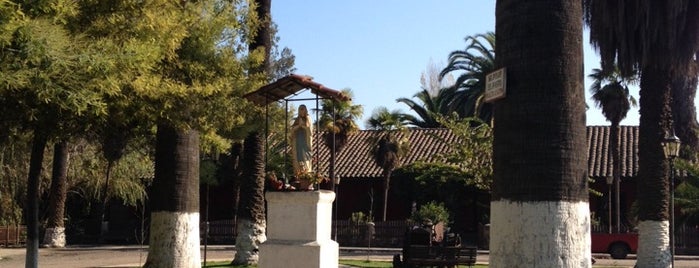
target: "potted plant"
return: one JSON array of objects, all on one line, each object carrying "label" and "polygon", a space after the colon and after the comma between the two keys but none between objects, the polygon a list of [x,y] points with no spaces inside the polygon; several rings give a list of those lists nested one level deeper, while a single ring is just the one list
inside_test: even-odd
[{"label": "potted plant", "polygon": [[299,185],[298,190],[314,190],[313,185],[319,184],[319,183],[330,180],[326,177],[317,172],[306,172],[297,175],[297,180],[299,181]]}]

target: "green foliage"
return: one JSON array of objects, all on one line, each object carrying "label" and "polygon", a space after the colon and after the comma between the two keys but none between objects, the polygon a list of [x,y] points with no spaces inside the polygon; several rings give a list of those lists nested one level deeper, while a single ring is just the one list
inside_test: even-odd
[{"label": "green foliage", "polygon": [[438,121],[451,130],[458,138],[457,142],[442,141],[448,143],[452,151],[440,155],[446,163],[456,164],[469,177],[467,184],[475,186],[480,189],[489,190],[492,182],[493,175],[492,146],[493,142],[492,129],[489,125],[477,118],[454,119],[454,118],[439,117]]},{"label": "green foliage", "polygon": [[[486,75],[495,70],[495,33],[491,32],[483,33],[465,37],[465,40],[468,44],[464,50],[457,50],[450,53],[448,65],[441,71],[440,76],[443,78],[447,75],[455,72],[459,74],[453,86],[443,89],[440,95],[444,95],[449,111],[457,113],[461,117],[476,117],[480,118],[484,121],[489,122],[492,117],[492,105],[484,102],[483,96],[485,91]],[[443,113],[443,115],[448,115],[448,113]]]},{"label": "green foliage", "polygon": [[[152,179],[154,164],[149,151],[142,150],[143,144],[134,143],[128,147],[123,157],[114,163],[107,193],[109,199],[117,199],[125,204],[134,206],[143,203],[147,197],[146,188]],[[106,160],[101,155],[99,147],[86,141],[74,142],[71,151],[72,156],[68,177],[70,189],[74,196],[88,201],[104,199],[102,191],[105,183],[104,174],[107,165]]]},{"label": "green foliage", "polygon": [[693,163],[682,159],[676,160],[676,167],[680,170],[687,171],[687,176],[682,177],[683,181],[677,186],[675,194],[675,203],[682,213],[681,218],[684,222],[692,224],[699,224],[699,164]]},{"label": "green foliage", "polygon": [[[477,202],[476,198],[481,191],[471,184],[472,178],[459,167],[457,165],[446,163],[433,163],[415,162],[397,169],[393,174],[394,178],[392,182],[391,188],[397,195],[413,201],[417,204],[425,204],[431,202],[438,202],[446,207],[450,211],[455,213],[463,208],[464,204],[470,202]],[[450,218],[457,220],[459,218],[457,214],[452,214]],[[483,204],[473,203],[474,205],[487,207],[487,204]]]},{"label": "green foliage", "polygon": [[438,203],[431,201],[427,203],[419,207],[419,208],[412,216],[412,220],[418,223],[424,223],[429,220],[432,224],[442,223],[449,224],[449,213],[445,207],[443,203]]},{"label": "green foliage", "polygon": [[365,223],[369,222],[373,220],[370,218],[370,215],[368,216],[362,212],[360,211],[358,212],[353,212],[350,217],[350,222],[351,224],[360,225],[367,224]]},{"label": "green foliage", "polygon": [[594,100],[596,107],[600,109],[607,120],[613,123],[617,124],[625,118],[631,107],[636,107],[637,103],[635,98],[629,92],[628,85],[637,83],[638,77],[630,77],[628,78],[622,77],[618,69],[607,71],[599,69],[593,69],[591,74],[588,76],[593,82],[589,90],[592,95],[591,99]]}]

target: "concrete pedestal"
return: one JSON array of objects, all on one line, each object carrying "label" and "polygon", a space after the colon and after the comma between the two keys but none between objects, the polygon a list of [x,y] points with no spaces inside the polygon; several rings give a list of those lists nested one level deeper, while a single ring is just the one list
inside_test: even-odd
[{"label": "concrete pedestal", "polygon": [[267,241],[260,245],[258,266],[262,268],[287,268],[296,267],[319,268],[338,267],[339,255],[339,247],[337,242],[331,240],[332,210],[332,203],[335,198],[335,192],[324,190],[318,191],[292,192],[267,192],[266,196],[267,204]]}]

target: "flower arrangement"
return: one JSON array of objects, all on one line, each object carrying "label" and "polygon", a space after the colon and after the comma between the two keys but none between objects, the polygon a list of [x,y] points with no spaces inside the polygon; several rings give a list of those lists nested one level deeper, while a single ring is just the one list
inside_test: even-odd
[{"label": "flower arrangement", "polygon": [[318,184],[325,181],[326,181],[330,180],[326,177],[317,172],[307,172],[303,173],[297,174],[297,179],[300,181],[305,181],[312,185],[314,184]]}]

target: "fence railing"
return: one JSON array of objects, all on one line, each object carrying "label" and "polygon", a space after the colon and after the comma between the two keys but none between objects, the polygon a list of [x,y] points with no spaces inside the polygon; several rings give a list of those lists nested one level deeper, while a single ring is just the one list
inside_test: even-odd
[{"label": "fence railing", "polygon": [[[237,234],[236,222],[232,219],[227,219],[223,220],[209,221],[209,228],[208,232],[207,243],[218,244],[234,244]],[[202,242],[206,234],[206,223],[201,221],[200,226],[200,234]]]},{"label": "fence railing", "polygon": [[354,223],[349,220],[334,220],[332,228],[332,238],[336,240],[341,246],[382,247],[399,247],[402,245],[405,233],[410,224],[408,221],[403,220],[379,222],[375,222],[373,226],[363,223]]},{"label": "fence railing", "polygon": [[[342,246],[369,247],[402,247],[405,232],[412,224],[408,221],[403,220],[380,222],[375,222],[373,228],[373,235],[369,236],[371,227],[364,223],[359,224],[353,223],[349,220],[333,220],[331,232],[332,230],[331,238],[335,240]],[[208,243],[234,244],[237,233],[235,222],[231,219],[224,220],[210,221],[209,226]],[[693,226],[681,225],[675,231],[675,241],[677,248],[699,248],[699,228]],[[16,244],[23,243],[26,235],[26,227],[20,230],[15,227],[0,227],[0,244]],[[591,226],[593,232],[608,232],[608,226],[596,225]],[[205,234],[205,223],[200,223],[202,240]],[[622,232],[628,231],[628,228],[624,226]]]},{"label": "fence railing", "polygon": [[677,227],[675,231],[675,243],[676,247],[685,248],[699,248],[699,226],[682,225]]},{"label": "fence railing", "polygon": [[24,244],[26,240],[26,226],[0,226],[0,244],[6,247],[11,246]]}]

